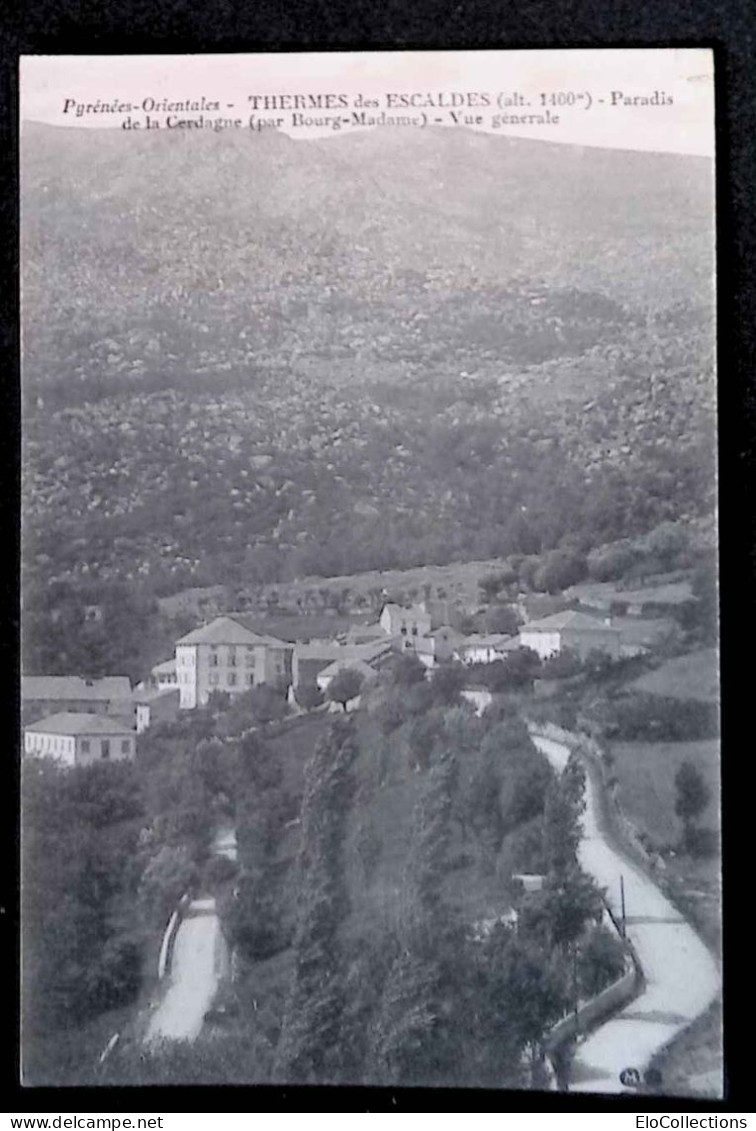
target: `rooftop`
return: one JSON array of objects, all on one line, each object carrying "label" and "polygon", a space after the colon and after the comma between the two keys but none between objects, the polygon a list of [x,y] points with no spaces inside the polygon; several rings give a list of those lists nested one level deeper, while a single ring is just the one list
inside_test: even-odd
[{"label": "rooftop", "polygon": [[155,688],[143,690],[138,692],[136,690],[133,695],[133,704],[146,704],[165,699],[169,697],[175,697],[178,702],[180,696],[180,692],[178,688]]},{"label": "rooftop", "polygon": [[45,718],[27,726],[25,730],[30,732],[71,736],[106,735],[130,735],[134,733],[133,729],[126,726],[113,719],[106,716],[74,712],[62,712]]},{"label": "rooftop", "polygon": [[565,610],[542,619],[531,622],[521,627],[520,632],[537,631],[555,631],[563,629],[569,629],[575,631],[591,631],[618,632],[618,630],[598,619],[581,612],[570,610]]},{"label": "rooftop", "polygon": [[503,633],[493,634],[476,634],[467,635],[460,643],[459,647],[463,648],[472,647],[500,647],[513,639],[512,635]]},{"label": "rooftop", "polygon": [[429,619],[429,615],[425,608],[422,604],[417,604],[407,607],[394,602],[387,602],[383,607],[381,611],[381,615],[387,610],[392,614],[396,613],[408,617],[419,619]]},{"label": "rooftop", "polygon": [[298,660],[317,659],[364,661],[368,661],[392,649],[392,639],[384,635],[383,639],[359,644],[341,644],[330,642],[296,643],[295,652]]},{"label": "rooftop", "polygon": [[131,694],[131,685],[128,676],[103,677],[95,680],[87,680],[78,676],[21,676],[21,700],[93,700],[128,699]]},{"label": "rooftop", "polygon": [[272,645],[279,647],[289,647],[284,642],[272,637],[258,634],[245,627],[236,615],[234,617],[224,616],[215,618],[213,621],[190,632],[177,641],[177,645],[212,644],[232,645],[239,644],[253,645],[258,644]]},{"label": "rooftop", "polygon": [[375,678],[376,673],[369,665],[362,660],[345,658],[343,659],[335,660],[319,673],[318,678],[325,676],[330,677],[334,677],[342,671],[347,670],[355,671],[362,675],[365,679],[370,679]]}]

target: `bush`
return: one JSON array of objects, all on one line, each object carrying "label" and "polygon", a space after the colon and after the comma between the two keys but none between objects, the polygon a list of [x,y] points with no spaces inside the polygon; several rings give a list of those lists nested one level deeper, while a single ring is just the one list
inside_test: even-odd
[{"label": "bush", "polygon": [[295,693],[296,703],[304,710],[309,711],[314,709],[323,704],[324,700],[324,696],[321,690],[313,683],[299,685]]},{"label": "bush", "polygon": [[543,663],[541,676],[545,679],[558,679],[567,678],[579,674],[582,670],[583,666],[579,655],[571,649],[567,648],[547,658]]},{"label": "bush", "polygon": [[545,561],[535,572],[533,576],[533,584],[536,589],[552,593],[556,593],[580,582],[585,578],[587,571],[587,565],[585,557],[577,552],[564,550],[557,550],[548,554]]},{"label": "bush", "polygon": [[611,546],[600,547],[590,552],[587,559],[588,576],[591,580],[602,582],[612,581],[621,579],[633,565],[637,557],[636,553],[629,544],[616,544]]},{"label": "bush", "polygon": [[696,701],[664,698],[658,696],[637,694],[624,696],[613,701],[609,706],[609,717],[607,721],[607,733],[622,741],[689,741],[716,737],[718,733],[718,710],[716,704]]},{"label": "bush", "polygon": [[685,829],[684,840],[684,848],[687,853],[694,858],[699,859],[711,858],[717,856],[719,851],[719,839],[714,829],[690,825]]},{"label": "bush", "polygon": [[210,887],[218,886],[231,880],[238,874],[238,865],[232,860],[224,856],[214,856],[208,862],[205,868],[204,875],[205,884]]},{"label": "bush", "polygon": [[625,955],[623,946],[616,937],[603,927],[596,927],[592,931],[587,941],[582,947],[578,964],[578,977],[583,994],[588,997],[594,996],[620,977],[625,971]]}]

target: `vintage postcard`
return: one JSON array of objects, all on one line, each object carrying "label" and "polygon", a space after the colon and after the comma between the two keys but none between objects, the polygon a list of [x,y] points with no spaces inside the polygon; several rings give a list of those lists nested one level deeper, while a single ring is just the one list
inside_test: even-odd
[{"label": "vintage postcard", "polygon": [[706,49],[578,50],[25,58],[21,59],[22,511],[22,1066],[25,1085],[310,1084],[459,1087],[722,1097],[714,215],[714,62]]}]

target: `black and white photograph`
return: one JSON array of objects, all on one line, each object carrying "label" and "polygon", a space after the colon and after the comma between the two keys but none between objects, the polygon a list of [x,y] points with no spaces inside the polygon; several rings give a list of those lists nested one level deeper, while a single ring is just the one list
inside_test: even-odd
[{"label": "black and white photograph", "polygon": [[725,1095],[722,1012],[716,349],[714,59],[709,48],[652,48],[21,57],[20,75],[21,493],[21,1076],[24,1087],[327,1085],[640,1096],[717,1100]]}]

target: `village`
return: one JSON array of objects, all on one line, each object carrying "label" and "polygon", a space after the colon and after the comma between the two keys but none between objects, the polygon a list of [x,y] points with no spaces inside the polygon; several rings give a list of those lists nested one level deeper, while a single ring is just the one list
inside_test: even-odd
[{"label": "village", "polygon": [[[691,573],[678,570],[622,585],[590,580],[550,594],[534,594],[506,584],[506,569],[477,572],[477,590],[440,597],[426,581],[424,596],[414,601],[397,584],[372,585],[369,600],[356,589],[345,602],[338,581],[317,590],[319,611],[304,612],[298,587],[277,588],[273,618],[269,592],[247,597],[245,611],[223,609],[225,588],[189,591],[163,600],[183,626],[191,617],[200,623],[175,637],[172,656],[156,663],[134,687],[127,676],[33,675],[21,677],[25,755],[36,763],[52,760],[62,769],[134,762],[140,777],[163,739],[146,743],[148,760],[137,761],[138,745],[155,732],[186,743],[187,766],[205,747],[198,732],[175,727],[182,718],[209,711],[223,735],[223,721],[246,701],[251,713],[238,715],[229,731],[242,750],[253,730],[275,745],[280,726],[328,726],[326,715],[383,719],[381,701],[393,686],[401,712],[416,710],[418,678],[436,704],[467,704],[469,717],[491,727],[511,709],[527,722],[522,753],[536,778],[544,758],[561,774],[577,729],[587,752],[599,750],[601,771],[589,774],[582,863],[607,892],[598,928],[616,949],[604,975],[593,971],[587,950],[578,1015],[595,1032],[577,1055],[589,1089],[616,1088],[627,1039],[623,1022],[652,968],[655,972],[648,1000],[676,1004],[681,1015],[704,1011],[716,987],[716,972],[702,943],[669,901],[683,890],[672,870],[662,890],[644,876],[624,879],[632,909],[661,908],[666,927],[633,928],[634,950],[626,950],[624,916],[615,889],[628,853],[642,861],[649,876],[662,876],[672,861],[619,812],[610,839],[597,818],[606,784],[615,745],[600,747],[588,740],[590,691],[613,685],[638,698],[657,727],[668,702],[685,718],[690,696],[717,697],[715,662],[695,633],[680,630],[702,604]],[[210,819],[210,853],[200,886],[176,905],[164,933],[158,966],[159,992],[125,1026],[146,1047],[199,1039],[228,1028],[227,1014],[240,992],[228,962],[245,950],[225,891],[238,869],[236,821],[244,827],[244,803],[238,797]],[[519,932],[550,883],[532,847],[520,854],[504,851],[489,882],[480,877],[464,902],[473,946],[490,947],[497,931]],[[674,952],[682,944],[694,955],[703,976],[696,992],[674,989]],[[659,1025],[638,1006],[632,1047],[660,1046]],[[527,1070],[532,1086],[558,1087],[558,1054]],[[576,1022],[569,1011],[552,1026],[544,1048],[559,1050]],[[282,827],[265,868],[271,870],[302,814]],[[264,950],[243,974],[253,988],[266,967]],[[577,727],[564,710],[577,688],[584,713]],[[295,766],[302,732],[293,731],[283,765]],[[405,779],[395,805],[409,805],[416,785]],[[655,789],[667,769],[661,764],[646,767]],[[700,1087],[716,1087],[716,1073],[707,1068]],[[621,769],[623,797],[631,797],[631,778]],[[669,1016],[668,1037],[676,1035],[682,1022]],[[341,616],[332,608],[331,591],[342,596]],[[85,610],[85,621],[98,620],[95,604]],[[286,902],[287,884],[277,888],[275,900]],[[490,623],[506,624],[507,631],[484,631]],[[271,805],[265,791],[253,805]],[[397,756],[404,740],[389,739]],[[512,754],[498,749],[502,767]],[[102,1056],[117,1047],[116,1033]]]},{"label": "village", "polygon": [[[549,662],[561,655],[583,662],[591,656],[613,661],[651,654],[654,645],[674,628],[668,613],[693,600],[689,583],[673,575],[654,587],[628,589],[619,605],[611,586],[584,584],[557,598],[533,598],[521,593],[507,608],[510,632],[460,631],[451,622],[472,624],[471,613],[456,602],[432,597],[402,604],[386,599],[374,621],[365,612],[353,614],[346,629],[341,617],[332,633],[324,634],[324,617],[311,619],[319,634],[307,635],[308,615],[290,616],[291,628],[282,638],[258,631],[266,598],[258,598],[258,612],[217,612],[174,641],[174,655],[155,665],[133,688],[124,674],[88,679],[79,675],[23,675],[22,696],[25,753],[31,756],[50,756],[74,767],[100,760],[135,758],[137,736],[156,723],[173,721],[181,711],[206,706],[213,696],[235,698],[262,685],[284,694],[292,714],[324,700],[337,677],[350,672],[355,694],[343,701],[344,710],[359,707],[360,693],[397,654],[413,654],[429,673],[440,664],[459,664],[464,670],[464,697],[482,710],[492,699],[480,677],[481,666],[531,660],[539,670],[539,691],[549,693]],[[189,591],[186,599],[170,598],[177,610],[214,607],[208,596],[198,603]],[[557,612],[529,618],[529,608],[561,606]],[[332,700],[332,709],[340,709],[340,701]],[[601,591],[610,590],[612,602]]]},{"label": "village", "polygon": [[[387,600],[375,621],[358,621],[329,637],[282,639],[255,630],[261,618],[254,613],[229,611],[213,617],[176,640],[174,656],[155,665],[133,689],[125,675],[86,680],[79,676],[23,676],[21,690],[25,754],[57,757],[68,765],[85,765],[96,760],[134,758],[137,736],[155,722],[175,720],[179,712],[207,705],[214,692],[236,697],[264,684],[284,692],[291,711],[301,711],[311,689],[326,695],[334,680],[344,672],[354,673],[356,693],[344,702],[344,710],[359,706],[359,686],[368,685],[396,654],[412,653],[429,672],[442,663],[459,663],[467,669],[465,695],[480,708],[492,699],[474,678],[479,666],[506,662],[515,655],[530,654],[542,663],[567,652],[582,661],[594,654],[615,661],[647,653],[660,632],[660,620],[639,615],[644,607],[628,595],[627,604],[636,616],[621,618],[603,615],[600,609],[583,610],[579,601],[561,611],[521,623],[516,632],[463,633],[444,621],[450,602],[427,600],[404,606]],[[689,587],[649,590],[655,608],[690,597]],[[528,615],[524,600],[520,601],[514,616]],[[295,622],[300,632],[306,617]]]},{"label": "village", "polygon": [[[722,1095],[719,690],[711,162],[693,154],[503,136],[501,112],[479,132],[453,110],[444,129],[349,129],[306,138],[259,126],[256,103],[250,130],[178,129],[65,129],[27,114],[22,148],[24,429],[20,714],[22,842],[22,1076],[26,1086],[306,1085]],[[495,106],[500,112],[522,99],[515,81]],[[89,104],[67,81],[64,104]]]}]

